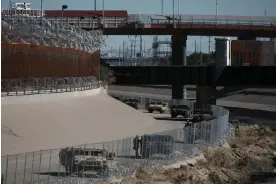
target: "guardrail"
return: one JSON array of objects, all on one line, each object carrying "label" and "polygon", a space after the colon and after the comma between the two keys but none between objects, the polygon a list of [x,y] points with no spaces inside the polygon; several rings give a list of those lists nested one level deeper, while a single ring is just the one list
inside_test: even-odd
[{"label": "guardrail", "polygon": [[90,77],[68,77],[60,78],[54,77],[36,78],[31,77],[33,78],[11,79],[2,79],[1,82],[1,96],[8,96],[25,95],[29,95],[47,93],[56,93],[76,91],[81,91],[85,90],[94,89],[100,87],[101,83],[97,81],[96,77],[92,76]]},{"label": "guardrail", "polygon": [[[209,121],[205,121],[188,126],[175,129],[147,135],[140,135],[138,140],[136,136],[108,142],[85,144],[76,146],[69,148],[46,150],[42,150],[35,152],[13,155],[2,156],[1,159],[2,176],[5,184],[14,183],[45,183],[49,184],[60,183],[83,183],[108,179],[117,178],[133,174],[136,170],[142,167],[151,168],[171,164],[197,155],[205,148],[224,144],[228,138],[229,129],[228,125],[229,115],[229,111],[219,106],[211,106],[212,111],[217,118]],[[112,154],[99,154],[102,149]],[[89,169],[89,171],[84,170],[86,165]],[[73,156],[78,154],[78,158]],[[91,164],[95,164],[92,168]],[[139,155],[136,155],[136,150]]]}]

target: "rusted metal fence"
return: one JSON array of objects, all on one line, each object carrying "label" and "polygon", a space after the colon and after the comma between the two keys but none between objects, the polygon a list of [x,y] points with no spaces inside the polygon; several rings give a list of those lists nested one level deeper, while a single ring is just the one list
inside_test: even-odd
[{"label": "rusted metal fence", "polygon": [[69,48],[62,48],[45,46],[26,44],[1,44],[2,58],[1,56],[2,75],[2,79],[13,79],[33,77],[39,78],[46,77],[83,77],[94,76],[97,78],[99,77],[100,63],[100,51],[95,51],[94,53],[90,53]]},{"label": "rusted metal fence", "polygon": [[[147,135],[140,135],[139,140],[141,144],[137,144],[137,139],[134,141],[136,137],[132,137],[101,143],[84,144],[65,149],[39,150],[41,151],[15,155],[7,155],[1,157],[1,171],[5,184],[23,184],[28,183],[53,184],[58,183],[62,184],[75,183],[95,183],[101,180],[123,177],[132,174],[141,167],[151,168],[170,164],[198,155],[204,148],[211,147],[223,144],[228,140],[228,122],[229,112],[224,108],[217,106],[212,106],[212,111],[218,118],[213,120],[197,123],[184,127],[182,126],[176,129]],[[135,145],[138,145],[138,152],[139,156],[135,154],[136,149]],[[104,149],[108,154],[99,151]]]}]

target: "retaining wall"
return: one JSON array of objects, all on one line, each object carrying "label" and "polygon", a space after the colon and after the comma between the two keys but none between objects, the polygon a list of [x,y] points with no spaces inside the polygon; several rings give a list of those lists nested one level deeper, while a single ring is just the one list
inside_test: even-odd
[{"label": "retaining wall", "polygon": [[35,45],[27,44],[1,44],[1,48],[2,54],[1,58],[2,74],[2,79],[9,79],[20,78],[35,77],[39,78],[44,77],[83,77],[92,76],[99,77],[100,61],[100,52],[99,50],[91,54],[87,52],[76,50],[69,48],[62,48],[46,46]]}]

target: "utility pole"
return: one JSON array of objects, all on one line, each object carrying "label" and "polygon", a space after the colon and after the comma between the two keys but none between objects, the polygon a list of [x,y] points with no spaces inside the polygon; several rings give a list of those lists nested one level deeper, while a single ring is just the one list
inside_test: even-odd
[{"label": "utility pole", "polygon": [[175,25],[175,0],[173,0],[173,25]]},{"label": "utility pole", "polygon": [[209,35],[208,44],[208,51],[210,55],[211,52],[211,40]]},{"label": "utility pole", "polygon": [[195,39],[195,48],[194,53],[197,53],[197,44]]},{"label": "utility pole", "polygon": [[218,0],[216,0],[216,15],[218,15]]},{"label": "utility pole", "polygon": [[200,35],[200,65],[202,65],[202,37]]},{"label": "utility pole", "polygon": [[163,15],[164,11],[164,0],[161,0],[161,15]]},{"label": "utility pole", "polygon": [[125,45],[123,40],[123,54],[122,52],[123,56],[123,65],[124,67],[125,55]]},{"label": "utility pole", "polygon": [[178,0],[178,16],[180,13],[180,0]]},{"label": "utility pole", "polygon": [[96,7],[97,2],[96,1],[98,0],[94,0],[94,9],[96,12],[97,9],[97,5]]},{"label": "utility pole", "polygon": [[218,10],[218,0],[216,0],[216,24],[217,22]]},{"label": "utility pole", "polygon": [[140,59],[142,58],[142,54],[143,50],[142,52],[143,48],[143,44],[142,35],[140,35]]}]

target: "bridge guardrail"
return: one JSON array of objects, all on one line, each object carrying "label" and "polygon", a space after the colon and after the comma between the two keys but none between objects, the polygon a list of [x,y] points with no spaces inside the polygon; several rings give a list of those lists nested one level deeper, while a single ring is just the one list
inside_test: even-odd
[{"label": "bridge guardrail", "polygon": [[[76,146],[69,151],[64,151],[65,149],[60,149],[42,150],[35,152],[13,155],[1,156],[1,172],[5,184],[14,183],[47,183],[52,184],[57,183],[79,183],[84,182],[99,181],[103,179],[109,179],[132,175],[138,169],[142,167],[151,168],[171,164],[197,155],[205,148],[224,144],[227,141],[229,132],[228,122],[229,118],[229,111],[219,106],[212,106],[213,113],[217,115],[217,119],[193,124],[191,126],[181,127],[171,130],[145,135],[140,134],[140,146],[138,151],[142,157],[136,157],[134,148],[135,142],[135,137],[130,137],[118,140],[100,143],[83,144]],[[108,167],[100,167],[100,169],[90,168],[90,171],[86,171],[82,168],[74,169],[73,162],[73,153],[81,149],[85,150],[88,148],[104,149],[111,153],[115,153],[113,160],[106,160],[105,156],[101,155],[96,158],[106,161]],[[85,157],[85,151],[81,156]],[[94,179],[88,178],[93,177]]]}]

